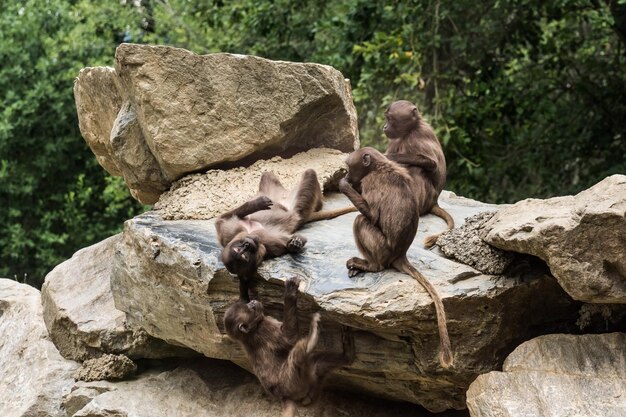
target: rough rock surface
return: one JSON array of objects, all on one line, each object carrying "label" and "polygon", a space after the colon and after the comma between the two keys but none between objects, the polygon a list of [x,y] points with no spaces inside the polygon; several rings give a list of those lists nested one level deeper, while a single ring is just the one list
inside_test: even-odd
[{"label": "rough rock surface", "polygon": [[72,258],[58,265],[46,276],[41,295],[44,312],[44,317],[50,336],[62,355],[66,358],[79,361],[100,356],[104,353],[123,353],[134,358],[154,358],[187,355],[193,353],[187,349],[169,345],[162,341],[152,337],[140,328],[128,326],[123,312],[115,308],[110,282],[112,263],[116,245],[121,239],[121,235],[116,235],[96,244],[80,250],[74,254]]},{"label": "rough rock surface", "polygon": [[349,83],[340,72],[327,65],[273,61],[257,57],[222,53],[199,56],[189,51],[172,47],[123,44],[116,51],[115,68],[86,68],[81,71],[75,83],[75,95],[81,132],[103,167],[113,175],[123,175],[136,198],[147,204],[155,203],[157,195],[172,182],[186,175],[229,163],[240,166],[278,154],[292,154],[299,150],[325,147],[347,152],[359,147],[357,118]]},{"label": "rough rock surface", "polygon": [[528,199],[501,210],[484,226],[487,232],[484,237],[487,242],[502,249],[534,255],[544,260],[559,283],[574,299],[594,303],[626,303],[626,175],[613,175],[577,195],[552,198],[544,200]]},{"label": "rough rock surface", "polygon": [[74,381],[72,375],[78,364],[64,359],[59,353],[48,337],[43,318],[39,291],[30,286],[6,279],[0,279],[0,414],[4,417],[29,417],[34,416],[65,417],[61,404],[62,396],[69,392]]},{"label": "rough rock surface", "polygon": [[593,417],[621,417],[626,415],[626,333],[612,333],[599,335],[584,335],[580,336],[557,334],[538,337],[519,346],[505,361],[502,372],[492,372],[478,377],[469,388],[467,395],[468,407],[472,417],[580,416]]},{"label": "rough rock surface", "polygon": [[[270,313],[281,319],[283,280],[296,274],[302,278],[300,307],[302,328],[306,330],[311,313],[321,310],[323,329],[319,348],[340,350],[340,324],[355,328],[357,359],[354,364],[331,379],[332,384],[388,398],[418,403],[433,411],[465,408],[465,391],[477,375],[499,368],[506,355],[521,342],[537,335],[537,331],[550,332],[576,320],[578,309],[552,278],[537,270],[519,270],[516,276],[489,276],[420,247],[424,237],[445,228],[443,220],[429,214],[420,221],[420,230],[408,257],[440,292],[446,308],[452,345],[455,353],[455,369],[445,370],[440,367],[437,358],[439,344],[433,305],[427,293],[408,276],[392,271],[368,274],[350,280],[345,269],[345,261],[358,253],[352,238],[352,222],[357,214],[353,213],[331,220],[309,224],[301,232],[309,239],[303,254],[289,255],[264,262],[259,271],[263,279],[259,286],[259,296]],[[247,367],[242,351],[223,334],[222,319],[226,307],[238,298],[238,285],[219,261],[220,247],[216,240],[213,221],[165,221],[153,212],[126,221],[123,237],[115,256],[112,284],[116,306],[127,313],[128,320],[144,328],[155,337],[189,347],[207,356],[231,360]],[[459,225],[466,217],[495,207],[444,193],[439,204],[450,212]],[[347,198],[337,194],[329,197],[326,206],[330,208],[347,205]]]},{"label": "rough rock surface", "polygon": [[464,224],[447,231],[443,232],[437,241],[437,245],[446,257],[450,258],[471,266],[480,271],[487,274],[502,274],[506,268],[510,265],[513,260],[514,255],[489,245],[484,242],[480,237],[484,228],[485,223],[492,218],[495,212],[482,212],[466,219]]},{"label": "rough rock surface", "polygon": [[127,100],[122,106],[115,120],[110,133],[110,143],[114,158],[133,196],[137,199],[147,204],[152,204],[157,201],[160,194],[169,188],[170,183],[162,172],[160,166],[148,147],[145,140],[135,112]]},{"label": "rough rock surface", "polygon": [[[112,382],[78,382],[70,394],[65,397],[65,406],[68,411],[68,416],[95,417],[125,416],[176,417],[274,417],[280,415],[281,405],[267,396],[253,375],[227,362],[207,359],[202,363],[196,362],[170,370],[152,369],[132,381]],[[348,393],[339,393],[326,391],[316,403],[309,407],[299,409],[299,417],[393,417],[397,416],[416,417],[426,417],[431,415],[419,407],[405,403],[395,403]],[[467,417],[467,412],[446,412],[436,417]]]},{"label": "rough rock surface", "polygon": [[74,373],[74,379],[82,381],[115,380],[125,379],[135,374],[137,370],[137,365],[130,359],[124,355],[119,355],[105,354],[98,358],[90,359],[83,362],[82,366]]},{"label": "rough rock surface", "polygon": [[112,175],[121,177],[122,173],[117,164],[109,138],[112,127],[124,100],[119,91],[114,69],[109,67],[89,67],[81,70],[74,84],[74,96],[78,114],[79,126],[82,135],[103,168]]},{"label": "rough rock surface", "polygon": [[253,197],[258,191],[258,187],[261,176],[264,171],[270,171],[276,174],[285,188],[290,189],[296,186],[305,170],[311,168],[315,170],[321,185],[324,191],[336,190],[338,181],[345,173],[345,159],[347,155],[337,150],[317,148],[296,155],[290,158],[275,157],[268,160],[261,160],[246,168],[235,168],[227,170],[211,170],[204,174],[195,174],[187,176],[174,183],[170,191],[163,194],[154,208],[164,219],[172,220],[191,219],[210,219],[243,203]]}]

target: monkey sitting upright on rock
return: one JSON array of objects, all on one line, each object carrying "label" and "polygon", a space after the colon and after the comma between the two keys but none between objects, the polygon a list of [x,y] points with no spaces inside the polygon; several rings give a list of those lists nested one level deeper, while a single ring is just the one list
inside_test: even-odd
[{"label": "monkey sitting upright on rock", "polygon": [[316,399],[321,391],[324,378],[334,370],[352,363],[355,356],[354,340],[351,334],[343,332],[343,353],[325,352],[313,352],[319,337],[318,323],[320,319],[319,312],[313,315],[308,336],[300,338],[297,317],[297,298],[299,278],[293,277],[285,281],[284,308],[283,323],[263,314],[263,305],[256,300],[246,303],[240,301],[229,307],[224,317],[224,324],[227,334],[243,346],[250,361],[254,372],[264,389],[273,397],[283,402],[283,417],[295,417],[296,405],[308,405]]},{"label": "monkey sitting upright on rock", "polygon": [[[407,166],[409,173],[414,180],[415,185],[420,188],[415,194],[419,196],[417,204],[417,211],[419,215],[431,213],[445,220],[449,229],[454,228],[454,221],[450,214],[438,206],[438,198],[445,184],[446,178],[446,161],[441,145],[432,128],[423,118],[414,104],[404,99],[391,104],[385,113],[384,133],[390,139],[386,153],[388,159]],[[426,238],[424,243],[426,247],[431,247],[435,244],[439,234],[435,234]]]},{"label": "monkey sitting upright on rock", "polygon": [[[346,264],[351,277],[361,272],[376,272],[392,267],[413,277],[424,287],[433,300],[436,312],[441,345],[440,362],[446,368],[452,365],[453,359],[447,328],[444,306],[438,293],[429,281],[409,263],[406,254],[416,234],[418,226],[417,204],[421,197],[428,193],[423,182],[415,184],[405,168],[390,160],[373,148],[363,148],[350,154],[346,161],[348,169],[347,176],[340,181],[339,188],[353,203],[361,214],[357,216],[353,224],[354,237],[358,248],[365,259],[354,257],[348,260]],[[350,184],[361,187],[360,195]]]}]

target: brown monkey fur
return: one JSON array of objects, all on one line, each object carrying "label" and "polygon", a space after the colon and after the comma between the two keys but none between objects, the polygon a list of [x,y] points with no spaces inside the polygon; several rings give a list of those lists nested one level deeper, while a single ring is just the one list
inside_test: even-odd
[{"label": "brown monkey fur", "polygon": [[[386,156],[391,160],[406,166],[417,187],[422,188],[415,194],[421,197],[418,201],[418,213],[422,215],[430,213],[445,219],[448,229],[454,228],[454,221],[450,214],[438,205],[438,198],[445,184],[446,178],[446,161],[441,145],[432,128],[422,117],[416,106],[409,101],[401,100],[391,104],[385,113],[385,124],[383,130],[389,140]],[[426,247],[433,247],[440,233],[426,238],[424,243]]]},{"label": "brown monkey fur", "polygon": [[[440,339],[440,363],[446,368],[452,365],[453,360],[443,304],[437,291],[427,279],[409,263],[406,254],[417,232],[419,218],[416,214],[418,201],[425,192],[423,187],[412,184],[413,180],[405,168],[390,160],[373,148],[363,148],[350,154],[346,161],[348,168],[347,176],[339,182],[340,191],[348,197],[360,212],[353,224],[353,232],[357,246],[365,259],[354,257],[348,260],[346,264],[351,277],[361,272],[376,272],[392,267],[413,277],[422,285],[432,298],[435,306]],[[354,190],[351,184],[361,186],[361,194]]]},{"label": "brown monkey fur", "polygon": [[314,170],[308,169],[304,173],[296,189],[288,192],[272,172],[264,172],[261,178],[257,197],[230,211],[219,216],[215,224],[219,242],[224,247],[221,258],[228,271],[238,276],[240,284],[240,299],[250,301],[249,291],[254,282],[258,265],[266,258],[276,257],[288,253],[296,253],[301,252],[307,240],[304,236],[294,233],[306,222],[327,219],[355,210],[351,207],[319,212],[323,203],[321,189]]},{"label": "brown monkey fur", "polygon": [[319,337],[319,312],[313,315],[308,336],[300,338],[297,317],[297,299],[299,278],[291,277],[285,283],[283,323],[263,313],[263,305],[256,300],[246,303],[239,301],[229,307],[224,317],[225,330],[232,339],[236,340],[243,346],[250,361],[254,372],[263,387],[269,394],[283,403],[284,409],[283,417],[294,416],[298,405],[307,405],[314,401],[321,392],[323,380],[331,371],[351,364],[355,356],[354,338],[345,330],[343,334],[343,353],[325,352],[313,352]]}]

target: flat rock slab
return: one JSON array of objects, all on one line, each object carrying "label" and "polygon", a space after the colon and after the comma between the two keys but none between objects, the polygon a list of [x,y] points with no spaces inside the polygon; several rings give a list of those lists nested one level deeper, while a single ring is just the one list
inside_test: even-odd
[{"label": "flat rock slab", "polygon": [[[131,381],[115,382],[78,382],[66,397],[64,403],[70,417],[148,416],[153,417],[273,417],[281,415],[281,404],[268,396],[252,375],[228,362],[208,359],[166,370],[152,369]],[[347,393],[325,392],[316,403],[309,407],[299,409],[299,417],[327,416],[390,417],[402,416],[409,417],[427,417],[431,414],[412,404],[390,402]],[[447,412],[436,417],[466,417],[468,412]]]},{"label": "flat rock slab", "polygon": [[[477,375],[499,368],[506,355],[522,341],[534,337],[539,329],[546,332],[572,324],[577,319],[577,308],[552,278],[541,270],[521,269],[516,276],[484,275],[468,266],[454,262],[421,247],[422,238],[445,228],[444,221],[434,216],[426,216],[420,220],[420,231],[407,256],[432,282],[444,300],[455,359],[455,368],[446,371],[440,367],[437,358],[439,344],[433,305],[427,293],[410,277],[393,271],[365,274],[350,280],[345,265],[347,259],[358,254],[352,235],[354,213],[331,220],[309,224],[301,232],[309,239],[305,251],[297,255],[288,255],[264,262],[260,269],[259,296],[269,313],[280,319],[284,279],[293,275],[301,276],[300,321],[304,332],[313,311],[321,311],[323,328],[319,348],[340,351],[340,325],[355,328],[357,359],[352,366],[336,374],[329,382],[334,385],[387,398],[418,403],[432,411],[465,408],[465,391]],[[210,357],[227,359],[248,367],[240,348],[223,334],[222,321],[225,309],[238,298],[238,285],[219,260],[221,249],[217,242],[213,221],[166,221],[153,212],[128,220],[114,260],[112,287],[117,308],[127,313],[128,320],[161,339],[189,347]],[[444,193],[439,203],[461,224],[464,218],[495,207]],[[336,194],[327,198],[327,208],[347,205],[347,198]]]},{"label": "flat rock slab", "polygon": [[61,353],[66,358],[81,361],[91,358],[97,358],[104,354],[116,354],[123,353],[133,358],[158,358],[189,355],[193,352],[184,348],[170,345],[149,335],[142,328],[129,326],[126,321],[125,313],[115,308],[110,282],[112,263],[116,245],[121,239],[121,235],[116,235],[98,243],[78,251],[68,260],[58,265],[46,276],[41,295],[44,312],[44,319],[51,338]]},{"label": "flat rock slab", "polygon": [[359,147],[356,109],[353,103],[350,85],[340,72],[329,66],[319,64],[273,61],[257,57],[224,53],[197,55],[187,50],[164,46],[121,44],[115,52],[115,68],[101,67],[83,69],[76,80],[74,90],[81,133],[103,167],[111,174],[123,176],[134,197],[147,204],[153,204],[172,182],[188,174],[227,164],[231,166],[245,166],[259,159],[322,147],[349,152]]},{"label": "flat rock slab", "polygon": [[552,273],[567,293],[577,300],[593,303],[626,303],[626,175],[612,175],[590,188],[574,196],[557,197],[544,200],[532,199],[524,200],[501,210],[484,226],[486,231],[484,238],[488,243],[505,250],[529,254],[540,257],[548,264]]},{"label": "flat rock slab", "polygon": [[66,417],[62,407],[62,397],[69,392],[74,382],[72,375],[78,364],[63,358],[49,338],[43,321],[40,294],[35,288],[6,279],[0,279],[0,414],[4,417],[30,417],[35,416]]},{"label": "flat rock slab", "polygon": [[284,187],[289,190],[297,185],[305,169],[311,168],[316,171],[321,186],[324,191],[337,190],[337,184],[340,178],[345,176],[345,161],[347,154],[329,148],[317,148],[297,154],[290,158],[273,157],[267,160],[259,160],[249,167],[242,167],[225,170],[210,170],[203,174],[193,174],[176,181],[168,192],[163,193],[153,209],[163,218],[169,220],[198,219],[210,219],[244,203],[253,197],[258,191],[258,185],[263,172],[270,171],[277,175]]},{"label": "flat rock slab", "polygon": [[468,390],[467,403],[472,417],[515,417],[538,416],[546,417],[569,416],[602,417],[622,417],[626,415],[626,333],[612,333],[599,335],[584,335],[580,336],[557,334],[538,337],[519,346],[505,361],[502,372],[492,372],[478,377]]}]

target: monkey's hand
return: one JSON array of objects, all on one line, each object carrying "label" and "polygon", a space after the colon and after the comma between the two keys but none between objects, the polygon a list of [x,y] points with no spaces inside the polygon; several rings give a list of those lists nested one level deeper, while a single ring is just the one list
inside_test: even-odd
[{"label": "monkey's hand", "polygon": [[299,285],[301,281],[301,280],[298,276],[294,276],[289,278],[285,281],[285,290],[286,294],[291,295],[296,295],[298,290]]},{"label": "monkey's hand", "polygon": [[294,234],[291,238],[287,245],[287,248],[288,252],[292,253],[296,253],[301,252],[303,248],[307,241],[307,240],[304,236],[300,235]]},{"label": "monkey's hand", "polygon": [[341,178],[338,184],[339,191],[345,194],[351,190],[353,188],[345,177],[343,178]]}]

